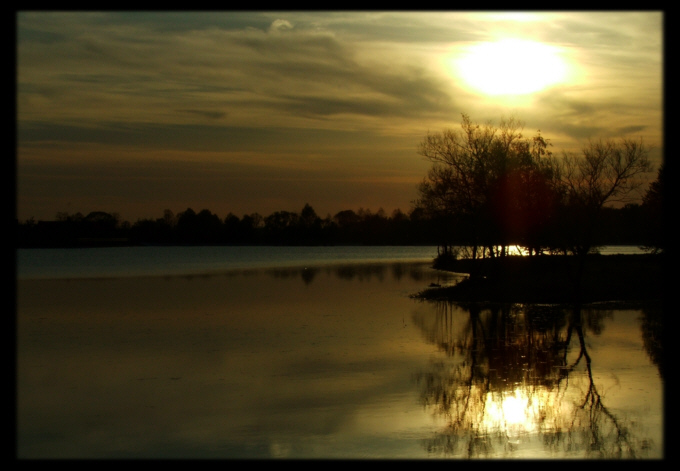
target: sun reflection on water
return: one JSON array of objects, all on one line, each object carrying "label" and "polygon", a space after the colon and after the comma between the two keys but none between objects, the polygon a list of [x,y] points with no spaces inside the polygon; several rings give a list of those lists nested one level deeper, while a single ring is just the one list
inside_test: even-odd
[{"label": "sun reflection on water", "polygon": [[[491,429],[502,429],[513,432],[513,434],[530,433],[535,431],[536,427],[535,423],[538,412],[535,401],[531,401],[521,390],[515,390],[511,392],[500,393],[502,397],[499,401],[495,401],[490,397],[488,399],[485,417],[485,421]],[[492,396],[490,392],[488,396]]]},{"label": "sun reflection on water", "polygon": [[462,306],[446,302],[436,303],[433,317],[414,317],[414,323],[420,326],[428,339],[438,346],[441,355],[417,376],[423,403],[433,415],[444,418],[448,425],[424,444],[429,453],[470,458],[529,457],[549,456],[553,457],[630,458],[647,456],[649,440],[610,393],[618,388],[618,378],[605,378],[593,372],[593,364],[601,365],[606,355],[590,343],[602,332],[604,320],[612,315],[606,310],[572,308],[561,306],[515,305],[511,306],[470,304]]},{"label": "sun reflection on water", "polygon": [[488,433],[505,436],[509,444],[519,444],[522,439],[531,436],[536,436],[540,433],[550,433],[561,428],[556,418],[568,416],[568,404],[559,399],[559,391],[552,391],[544,387],[536,388],[531,391],[527,388],[519,387],[514,389],[500,392],[491,392],[487,393],[484,417],[480,429]]}]

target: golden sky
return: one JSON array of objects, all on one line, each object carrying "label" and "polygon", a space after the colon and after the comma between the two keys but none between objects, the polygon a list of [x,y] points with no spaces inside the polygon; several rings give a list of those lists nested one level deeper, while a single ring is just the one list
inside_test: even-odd
[{"label": "golden sky", "polygon": [[462,112],[480,123],[513,115],[525,122],[524,135],[531,136],[538,130],[553,143],[553,152],[576,150],[590,138],[642,137],[650,147],[655,169],[663,153],[663,12],[633,12],[312,12],[62,12],[18,11],[17,16],[17,219],[54,219],[57,212],[115,211],[125,220],[162,217],[163,210],[208,209],[220,216],[300,210],[308,202],[321,217],[346,209],[409,210],[430,164],[417,154],[417,146],[427,132],[459,127]]}]

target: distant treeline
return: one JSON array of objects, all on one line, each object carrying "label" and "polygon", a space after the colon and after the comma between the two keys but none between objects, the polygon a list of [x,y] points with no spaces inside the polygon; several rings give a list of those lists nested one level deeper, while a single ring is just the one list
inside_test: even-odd
[{"label": "distant treeline", "polygon": [[[239,217],[230,212],[224,219],[207,209],[196,212],[190,208],[176,214],[166,209],[162,217],[154,219],[140,219],[133,223],[121,220],[117,214],[95,211],[84,216],[80,213],[58,213],[55,220],[17,222],[18,235],[17,244],[18,248],[43,247],[73,247],[129,245],[295,245],[302,246],[325,245],[439,245],[442,239],[442,233],[448,234],[447,242],[466,246],[472,228],[459,221],[453,228],[451,218],[427,216],[421,208],[414,208],[408,214],[396,209],[390,216],[381,209],[375,213],[365,209],[340,211],[333,216],[319,217],[310,205],[306,204],[300,212],[277,211],[265,217],[255,213]],[[620,209],[603,208],[594,238],[598,245],[646,245],[649,240],[649,216],[644,205],[630,204]]]}]

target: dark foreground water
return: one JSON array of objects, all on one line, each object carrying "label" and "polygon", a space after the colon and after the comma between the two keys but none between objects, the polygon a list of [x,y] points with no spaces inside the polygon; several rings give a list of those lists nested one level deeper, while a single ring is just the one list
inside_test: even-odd
[{"label": "dark foreground water", "polygon": [[420,254],[394,256],[326,260],[321,263],[278,264],[211,270],[201,273],[143,276],[127,269],[113,276],[17,276],[17,457],[23,458],[663,458],[663,378],[656,361],[663,347],[658,343],[659,312],[651,308],[629,310],[585,309],[578,311],[532,306],[497,306],[485,309],[413,300],[408,296],[432,283],[454,283],[453,276],[430,269]]}]

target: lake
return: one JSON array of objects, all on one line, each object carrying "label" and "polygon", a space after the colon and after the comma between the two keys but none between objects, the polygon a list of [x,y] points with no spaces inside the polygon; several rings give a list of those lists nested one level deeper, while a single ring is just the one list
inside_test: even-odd
[{"label": "lake", "polygon": [[[437,247],[122,247],[89,249],[21,249],[17,253],[17,456],[21,459],[64,458],[115,459],[119,458],[218,459],[241,458],[542,458],[663,458],[663,373],[658,366],[660,315],[656,308],[571,310],[549,306],[502,305],[483,308],[417,300],[409,296],[431,284],[454,284],[459,276],[429,268]],[[633,248],[607,248],[609,254]]]}]

